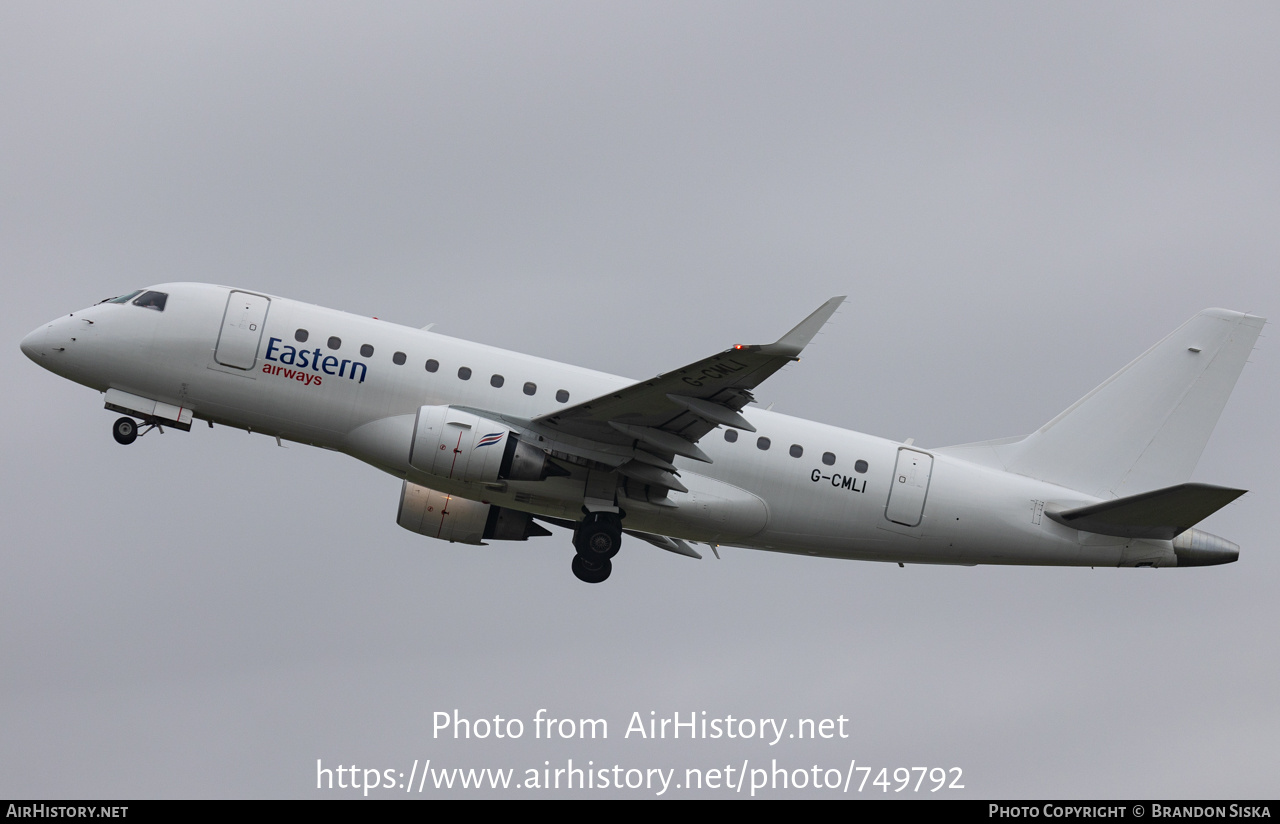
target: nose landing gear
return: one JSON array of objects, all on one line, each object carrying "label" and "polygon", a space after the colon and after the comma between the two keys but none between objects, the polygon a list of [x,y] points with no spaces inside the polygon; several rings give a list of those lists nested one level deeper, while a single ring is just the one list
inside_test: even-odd
[{"label": "nose landing gear", "polygon": [[112,433],[116,442],[122,445],[128,445],[134,442],[138,436],[137,425],[136,421],[129,417],[121,417],[113,424]]},{"label": "nose landing gear", "polygon": [[113,424],[112,431],[113,436],[117,443],[124,445],[132,444],[139,436],[147,433],[153,428],[163,433],[159,423],[152,419],[146,421],[146,429],[138,430],[139,423],[131,417],[121,417]]}]

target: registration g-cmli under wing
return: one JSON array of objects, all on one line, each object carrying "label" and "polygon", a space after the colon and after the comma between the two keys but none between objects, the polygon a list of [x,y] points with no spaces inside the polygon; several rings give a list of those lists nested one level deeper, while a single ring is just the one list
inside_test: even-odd
[{"label": "registration g-cmli under wing", "polygon": [[153,426],[189,430],[196,419],[343,452],[403,479],[397,523],[425,536],[472,545],[551,534],[539,521],[573,529],[573,573],[592,584],[607,579],[624,535],[682,556],[702,557],[690,544],[725,545],[847,559],[911,563],[1158,567],[1211,565],[1236,561],[1237,545],[1193,527],[1245,491],[1188,481],[1265,321],[1259,317],[1218,308],[1202,311],[1047,424],[1028,436],[930,450],[751,407],[755,387],[799,355],[844,299],[832,298],[773,344],[736,346],[645,381],[632,380],[251,291],[206,284],[174,283],[128,293],[45,324],[21,341],[22,351],[51,372],[105,393],[105,407],[127,415],[114,423],[115,440],[126,445]]}]

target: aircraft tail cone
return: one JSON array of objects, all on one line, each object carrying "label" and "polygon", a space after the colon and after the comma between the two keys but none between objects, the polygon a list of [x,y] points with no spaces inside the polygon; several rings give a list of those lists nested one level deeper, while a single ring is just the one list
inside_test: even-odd
[{"label": "aircraft tail cone", "polygon": [[1205,566],[1232,563],[1239,559],[1239,545],[1198,529],[1189,529],[1178,535],[1173,542],[1178,567]]}]

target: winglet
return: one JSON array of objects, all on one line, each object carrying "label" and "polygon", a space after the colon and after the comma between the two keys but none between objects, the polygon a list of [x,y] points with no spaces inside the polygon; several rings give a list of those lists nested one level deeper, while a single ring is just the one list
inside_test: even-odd
[{"label": "winglet", "polygon": [[775,343],[760,347],[760,351],[767,354],[795,357],[801,352],[847,298],[847,296],[838,296],[830,299]]}]

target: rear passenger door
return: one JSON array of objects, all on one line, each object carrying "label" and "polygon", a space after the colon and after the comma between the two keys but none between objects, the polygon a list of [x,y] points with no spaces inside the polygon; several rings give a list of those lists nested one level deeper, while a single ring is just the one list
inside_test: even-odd
[{"label": "rear passenger door", "polygon": [[886,517],[889,521],[910,527],[918,526],[921,522],[932,468],[933,458],[930,454],[907,448],[900,448],[886,509]]}]

